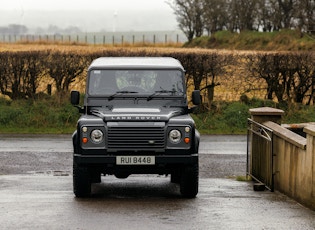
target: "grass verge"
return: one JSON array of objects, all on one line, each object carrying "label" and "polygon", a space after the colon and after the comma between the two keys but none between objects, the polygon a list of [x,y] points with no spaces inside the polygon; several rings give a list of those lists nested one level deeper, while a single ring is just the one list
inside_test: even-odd
[{"label": "grass verge", "polygon": [[8,101],[4,99],[0,99],[0,133],[37,133],[58,134],[71,133],[75,129],[75,125],[77,120],[79,116],[77,109],[73,107],[70,103],[56,103],[56,100],[52,99],[44,100],[24,100]]},{"label": "grass verge", "polygon": [[[80,115],[77,110],[68,102],[57,103],[53,97],[48,99],[34,100],[25,100],[9,101],[5,99],[0,99],[0,133],[42,134],[66,134],[71,133],[75,130],[77,120]],[[210,111],[196,113],[191,115],[195,121],[197,129],[203,134],[246,134],[247,130],[247,120],[250,116],[249,109],[254,108],[267,106],[272,107],[276,106],[285,111],[282,123],[301,123],[315,121],[315,106],[291,105],[278,105],[273,102],[256,99],[252,99],[246,103],[242,102],[232,102],[218,101],[213,103]]]}]

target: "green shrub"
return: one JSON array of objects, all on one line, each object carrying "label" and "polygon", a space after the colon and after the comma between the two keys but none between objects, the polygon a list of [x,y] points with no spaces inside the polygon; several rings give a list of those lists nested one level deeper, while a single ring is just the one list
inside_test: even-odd
[{"label": "green shrub", "polygon": [[22,133],[66,133],[70,132],[75,129],[76,123],[79,116],[78,110],[72,106],[69,102],[59,104],[54,102],[54,100],[17,100],[8,105],[0,105],[0,132],[5,133],[9,132]]},{"label": "green shrub", "polygon": [[297,104],[299,105],[293,104],[291,105],[289,105],[288,109],[284,110],[286,111],[282,123],[292,124],[295,123],[300,123],[315,122],[315,107],[313,106],[308,106]]},{"label": "green shrub", "polygon": [[215,102],[212,106],[211,111],[193,115],[194,121],[195,119],[196,126],[201,133],[206,134],[240,134],[246,132],[247,119],[249,116],[248,112],[250,107],[244,103],[238,102]]},{"label": "green shrub", "polygon": [[249,108],[248,106],[244,104],[239,102],[234,102],[236,103],[232,103],[224,110],[222,115],[223,119],[228,127],[230,128],[231,132],[232,133],[239,132],[247,128],[247,119],[249,116]]},{"label": "green shrub", "polygon": [[[80,115],[77,109],[72,106],[69,102],[58,103],[56,98],[51,98],[47,100],[16,100],[9,104],[0,102],[0,133],[72,133],[75,129],[77,120]],[[272,107],[277,107],[284,110],[285,114],[281,123],[299,123],[315,121],[315,107],[296,104],[279,105],[271,101],[253,98],[244,102],[235,102],[215,101],[212,105],[210,111],[194,114],[192,114],[196,124],[197,129],[203,134],[245,134],[247,129],[247,119],[249,116],[249,109],[254,108],[267,106]]]},{"label": "green shrub", "polygon": [[18,122],[23,116],[23,112],[22,108],[10,108],[9,106],[5,106],[1,105],[0,108],[1,113],[0,114],[0,125],[6,127],[18,125],[19,122]]}]

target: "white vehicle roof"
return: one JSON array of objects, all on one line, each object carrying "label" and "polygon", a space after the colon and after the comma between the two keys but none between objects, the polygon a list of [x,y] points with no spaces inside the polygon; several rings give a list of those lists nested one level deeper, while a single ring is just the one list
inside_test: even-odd
[{"label": "white vehicle roof", "polygon": [[180,69],[184,71],[184,69],[180,62],[176,59],[171,57],[102,57],[94,60],[89,67],[89,71],[91,69],[148,69]]}]

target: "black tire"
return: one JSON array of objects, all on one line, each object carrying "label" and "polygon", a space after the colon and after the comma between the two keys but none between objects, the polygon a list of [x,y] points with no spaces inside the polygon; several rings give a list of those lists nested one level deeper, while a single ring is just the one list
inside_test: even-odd
[{"label": "black tire", "polygon": [[180,184],[181,176],[180,172],[177,170],[171,173],[171,183],[173,183]]},{"label": "black tire", "polygon": [[180,191],[182,196],[186,198],[195,198],[198,193],[199,181],[199,169],[198,164],[193,164],[195,165],[187,166],[183,169],[180,180]]},{"label": "black tire", "polygon": [[73,163],[73,190],[76,197],[89,197],[91,194],[91,177],[88,169],[89,168],[80,166],[75,163]]},{"label": "black tire", "polygon": [[94,171],[94,169],[91,173],[90,171],[91,183],[101,183],[101,173],[98,171]]}]

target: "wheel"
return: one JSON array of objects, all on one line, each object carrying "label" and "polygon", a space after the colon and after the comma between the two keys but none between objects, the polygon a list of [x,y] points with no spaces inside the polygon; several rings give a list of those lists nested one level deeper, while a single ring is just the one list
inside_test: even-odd
[{"label": "wheel", "polygon": [[87,167],[84,167],[77,165],[74,161],[73,166],[73,190],[76,197],[86,197],[90,196],[91,192],[91,177],[89,171]]},{"label": "wheel", "polygon": [[124,179],[128,178],[130,174],[122,172],[117,172],[114,174],[116,178],[120,179]]},{"label": "wheel", "polygon": [[180,182],[180,177],[181,179],[180,172],[177,170],[171,173],[171,183],[174,183],[179,184]]},{"label": "wheel", "polygon": [[185,167],[181,175],[180,182],[180,191],[182,196],[186,198],[195,198],[198,192],[199,180],[199,169],[198,164],[193,164],[195,165],[187,166]]},{"label": "wheel", "polygon": [[91,183],[101,183],[101,173],[98,171],[94,171],[93,169],[92,173],[90,170],[89,174],[90,172]]}]

